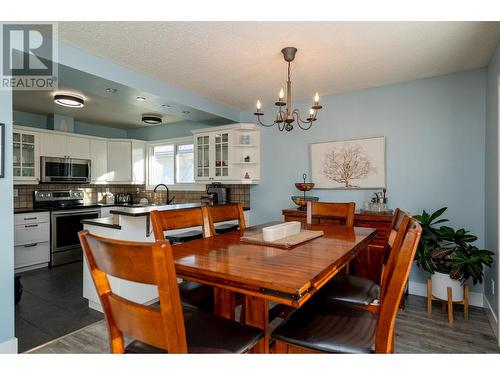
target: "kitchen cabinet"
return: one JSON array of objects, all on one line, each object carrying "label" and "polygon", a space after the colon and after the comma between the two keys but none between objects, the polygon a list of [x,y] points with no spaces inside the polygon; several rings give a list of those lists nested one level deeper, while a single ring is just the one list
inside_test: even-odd
[{"label": "kitchen cabinet", "polygon": [[107,140],[92,139],[90,142],[91,168],[91,179],[93,183],[103,183],[107,182],[108,178],[107,146]]},{"label": "kitchen cabinet", "polygon": [[122,182],[124,183],[132,181],[132,141],[107,141],[107,160],[108,178],[108,182]]},{"label": "kitchen cabinet", "polygon": [[64,158],[66,157],[80,159],[90,159],[90,140],[87,138],[55,133],[47,133],[39,133],[40,137],[40,156],[59,157]]},{"label": "kitchen cabinet", "polygon": [[50,212],[33,212],[33,213],[14,214],[14,255],[15,271],[19,272],[37,268],[46,267],[50,260]]},{"label": "kitchen cabinet", "polygon": [[137,141],[133,140],[132,143],[132,182],[138,184],[145,184],[146,148],[146,142]]},{"label": "kitchen cabinet", "polygon": [[14,129],[13,134],[13,178],[15,183],[38,183],[40,170],[39,165],[39,135],[35,132]]},{"label": "kitchen cabinet", "polygon": [[194,137],[194,156],[195,164],[194,169],[195,181],[206,182],[243,183],[258,183],[260,179],[260,130],[255,124],[239,124],[229,126],[197,130],[192,132]]}]

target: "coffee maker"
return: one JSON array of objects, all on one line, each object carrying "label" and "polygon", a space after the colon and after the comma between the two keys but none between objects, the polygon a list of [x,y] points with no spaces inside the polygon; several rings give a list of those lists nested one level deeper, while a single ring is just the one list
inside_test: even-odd
[{"label": "coffee maker", "polygon": [[223,204],[227,203],[227,191],[229,190],[220,183],[211,183],[213,184],[207,186],[207,194],[212,197],[212,200],[214,204]]}]

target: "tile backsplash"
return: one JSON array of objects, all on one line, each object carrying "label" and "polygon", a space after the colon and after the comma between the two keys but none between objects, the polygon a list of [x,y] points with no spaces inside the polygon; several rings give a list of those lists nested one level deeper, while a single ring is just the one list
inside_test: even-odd
[{"label": "tile backsplash", "polygon": [[[108,191],[114,194],[121,193],[128,193],[132,195],[133,203],[139,203],[141,198],[146,198],[151,203],[160,203],[166,201],[166,190],[159,190],[155,193],[151,190],[146,190],[145,185],[100,185],[86,184],[82,185],[74,184],[45,184],[41,185],[15,185],[14,187],[19,192],[14,199],[14,208],[29,208],[33,206],[33,190],[64,190],[77,189],[85,191],[85,203],[105,203],[105,195]],[[228,190],[228,201],[236,203],[241,203],[245,207],[250,207],[250,185],[224,185]],[[200,202],[202,196],[206,196],[206,191],[174,191],[170,190],[170,198],[175,197],[173,203],[187,203]]]}]

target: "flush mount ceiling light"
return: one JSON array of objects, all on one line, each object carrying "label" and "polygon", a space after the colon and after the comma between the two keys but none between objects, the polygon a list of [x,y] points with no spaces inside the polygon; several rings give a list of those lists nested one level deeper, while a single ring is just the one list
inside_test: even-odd
[{"label": "flush mount ceiling light", "polygon": [[280,131],[285,130],[290,132],[293,128],[293,123],[296,121],[299,127],[304,130],[309,130],[316,119],[317,111],[323,107],[319,103],[319,97],[318,93],[315,94],[313,103],[309,109],[309,117],[304,121],[301,117],[299,109],[292,109],[291,76],[290,72],[291,72],[290,64],[294,59],[298,48],[292,47],[284,47],[281,51],[288,66],[288,71],[286,87],[287,87],[286,100],[283,87],[280,91],[278,101],[274,103],[278,108],[274,122],[271,124],[265,124],[261,122],[261,116],[263,116],[262,107],[260,100],[257,101],[256,112],[253,114],[257,116],[259,124],[266,127],[270,127],[277,125]]},{"label": "flush mount ceiling light", "polygon": [[79,108],[84,107],[85,104],[84,99],[78,96],[71,94],[56,94],[54,97],[54,102],[59,105],[66,107],[75,108]]},{"label": "flush mount ceiling light", "polygon": [[162,123],[162,117],[157,115],[151,114],[145,114],[143,115],[142,116],[142,122],[149,125],[157,125]]},{"label": "flush mount ceiling light", "polygon": [[138,101],[146,101],[146,98],[142,96],[137,96],[135,99]]},{"label": "flush mount ceiling light", "polygon": [[106,88],[106,92],[111,93],[116,93],[117,91],[117,89],[115,88]]},{"label": "flush mount ceiling light", "polygon": [[182,113],[185,114],[190,114],[191,112],[187,110],[183,110]]}]

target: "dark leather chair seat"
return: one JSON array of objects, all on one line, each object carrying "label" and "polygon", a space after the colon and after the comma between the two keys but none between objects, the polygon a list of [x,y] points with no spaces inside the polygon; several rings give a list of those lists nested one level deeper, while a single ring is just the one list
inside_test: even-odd
[{"label": "dark leather chair seat", "polygon": [[170,244],[172,244],[188,242],[189,241],[198,239],[203,238],[203,234],[201,230],[191,230],[193,231],[189,231],[182,233],[172,235],[168,235],[164,238],[172,243]]},{"label": "dark leather chair seat", "polygon": [[345,274],[338,274],[321,289],[319,295],[325,300],[332,302],[341,302],[350,303],[367,306],[374,303],[378,303],[380,299],[380,286],[371,280],[366,278]]},{"label": "dark leather chair seat", "polygon": [[290,344],[299,346],[326,353],[350,353],[354,354],[373,353],[374,349],[377,320],[377,316],[364,310],[339,303],[330,303],[315,298],[293,313],[273,332],[272,337]]},{"label": "dark leather chair seat", "polygon": [[179,284],[179,288],[181,299],[183,303],[204,311],[209,312],[214,312],[214,288],[210,286],[195,282],[191,281],[185,281]]},{"label": "dark leather chair seat", "polygon": [[[263,331],[257,328],[245,325],[235,321],[199,311],[190,307],[183,307],[186,335],[186,339],[189,353],[245,353],[257,343],[263,336]],[[164,350],[148,345],[140,341],[136,340],[126,346],[125,353],[136,354],[142,354],[149,353],[153,354],[166,353]]]},{"label": "dark leather chair seat", "polygon": [[221,234],[236,230],[240,229],[238,224],[221,224],[216,226],[215,230],[217,234]]}]

